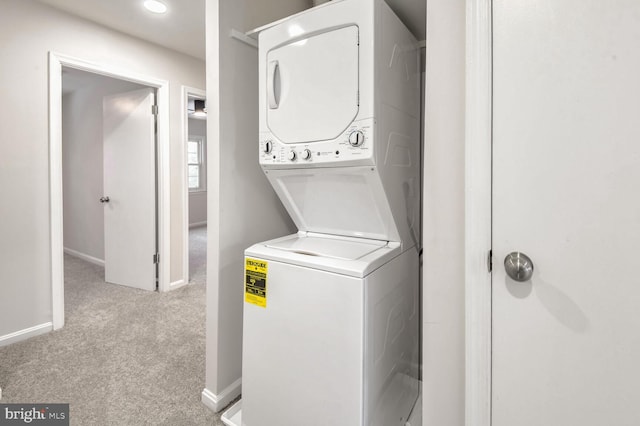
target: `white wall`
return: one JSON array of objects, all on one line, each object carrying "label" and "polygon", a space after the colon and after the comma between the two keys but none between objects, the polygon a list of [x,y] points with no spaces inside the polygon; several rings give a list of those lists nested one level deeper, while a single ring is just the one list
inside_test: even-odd
[{"label": "white wall", "polygon": [[198,136],[206,136],[206,129],[207,125],[206,124],[207,120],[198,119],[192,118],[188,118],[188,134]]},{"label": "white wall", "polygon": [[52,51],[170,81],[171,177],[171,280],[182,278],[182,206],[184,161],[181,130],[182,110],[181,86],[204,87],[204,65],[203,61],[133,38],[61,12],[31,0],[1,0],[0,27],[0,133],[0,193],[3,197],[0,210],[0,336],[52,321],[49,209],[48,96],[48,52]]},{"label": "white wall", "polygon": [[203,225],[207,220],[207,191],[199,191],[195,192],[190,192],[189,197],[189,225],[194,226]]},{"label": "white wall", "polygon": [[424,237],[423,268],[423,425],[463,426],[465,419],[464,379],[465,375],[464,343],[465,329],[464,269],[464,157],[465,107],[465,0],[429,0],[427,5],[426,86],[424,175],[423,222]]},{"label": "white wall", "polygon": [[238,394],[241,371],[244,249],[256,242],[294,232],[295,228],[267,181],[257,161],[258,120],[257,49],[229,37],[230,30],[247,31],[248,11],[256,5],[269,10],[270,16],[276,19],[306,8],[307,4],[294,1],[286,2],[287,8],[281,7],[285,2],[265,5],[257,0],[213,0],[208,2],[206,14],[207,42],[208,163],[209,167],[208,181],[207,320],[206,389],[203,393],[203,401],[214,410],[222,409],[229,399]]},{"label": "white wall", "polygon": [[137,89],[143,86],[102,76],[72,71],[74,82],[69,84],[68,72],[63,73],[63,93],[68,89],[70,84],[76,85],[79,78],[81,86],[63,95],[62,104],[62,145],[63,167],[64,243],[65,248],[99,260],[104,260],[104,206],[98,200],[103,195],[103,96]]},{"label": "white wall", "polygon": [[271,0],[267,1],[261,0],[244,0],[245,5],[242,20],[244,31],[248,31],[278,20],[314,6],[314,0]]},{"label": "white wall", "polygon": [[[207,191],[189,192],[189,225],[205,223],[207,219]],[[201,137],[203,141],[205,156],[207,151],[206,144],[206,120],[190,118],[188,120],[188,136],[194,136]],[[207,169],[206,164],[206,157],[204,161],[205,164],[202,170],[206,174]]]}]

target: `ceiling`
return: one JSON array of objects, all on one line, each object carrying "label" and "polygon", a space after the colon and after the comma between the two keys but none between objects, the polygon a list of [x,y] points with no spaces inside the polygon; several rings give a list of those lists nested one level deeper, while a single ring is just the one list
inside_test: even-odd
[{"label": "ceiling", "polygon": [[161,15],[148,12],[143,6],[143,0],[39,0],[40,2],[122,32],[201,59],[205,60],[205,0],[162,0],[168,7],[167,13]]},{"label": "ceiling", "polygon": [[[162,0],[168,6],[168,13],[160,15],[151,13],[144,9],[142,0],[37,0],[59,9],[133,36],[149,41],[203,60],[205,59],[205,0]],[[387,0],[387,2],[419,40],[425,40],[426,0]]]}]

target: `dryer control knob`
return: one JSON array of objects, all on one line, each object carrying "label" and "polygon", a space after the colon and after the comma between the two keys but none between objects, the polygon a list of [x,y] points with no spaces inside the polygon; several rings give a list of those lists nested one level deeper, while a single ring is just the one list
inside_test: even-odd
[{"label": "dryer control knob", "polygon": [[273,146],[273,142],[271,141],[266,141],[263,149],[264,153],[268,154],[272,152]]},{"label": "dryer control knob", "polygon": [[292,151],[289,152],[287,158],[291,161],[295,161],[297,157],[297,156],[296,152],[292,150]]},{"label": "dryer control knob", "polygon": [[349,142],[352,146],[357,147],[361,146],[364,142],[365,138],[364,133],[361,131],[357,130],[352,132],[349,136]]},{"label": "dryer control knob", "polygon": [[302,153],[302,155],[301,155],[304,160],[310,160],[312,156],[312,154],[310,150],[309,149],[305,149]]}]

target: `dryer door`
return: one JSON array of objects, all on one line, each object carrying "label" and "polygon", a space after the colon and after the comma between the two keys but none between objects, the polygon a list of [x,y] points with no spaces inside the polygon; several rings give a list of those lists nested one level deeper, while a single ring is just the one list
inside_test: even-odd
[{"label": "dryer door", "polygon": [[300,143],[335,139],[344,132],[357,115],[358,109],[358,26],[350,26],[318,34],[272,49],[267,53],[266,74],[266,82],[263,88],[266,92],[267,125],[274,136],[284,143]]}]

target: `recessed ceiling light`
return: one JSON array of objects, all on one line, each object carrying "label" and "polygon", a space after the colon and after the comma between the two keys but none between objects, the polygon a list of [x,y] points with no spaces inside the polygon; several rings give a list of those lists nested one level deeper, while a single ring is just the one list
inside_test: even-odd
[{"label": "recessed ceiling light", "polygon": [[157,0],[145,0],[144,3],[145,8],[151,12],[161,14],[166,12],[167,10],[167,6],[163,3]]}]

